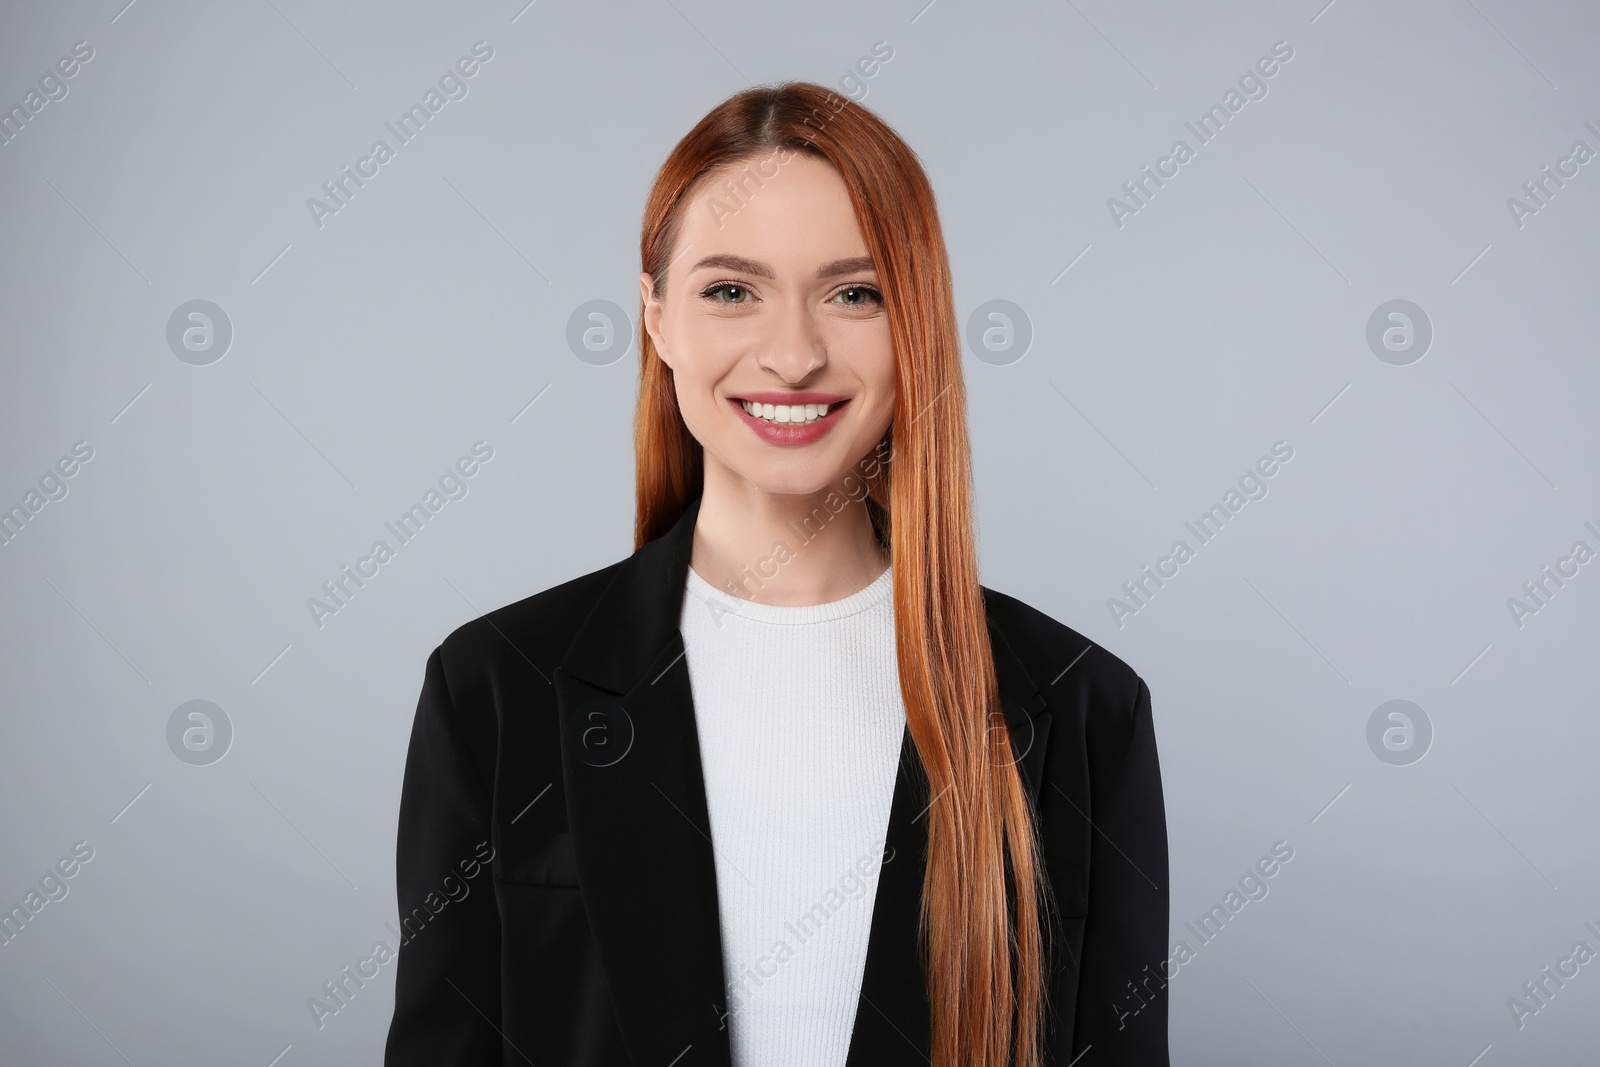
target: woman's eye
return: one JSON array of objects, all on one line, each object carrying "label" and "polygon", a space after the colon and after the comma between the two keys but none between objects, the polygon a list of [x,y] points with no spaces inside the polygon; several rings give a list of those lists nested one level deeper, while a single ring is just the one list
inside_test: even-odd
[{"label": "woman's eye", "polygon": [[851,286],[839,291],[836,295],[836,299],[842,298],[841,303],[852,306],[864,306],[875,303],[881,304],[883,300],[882,294],[877,290],[869,286]]},{"label": "woman's eye", "polygon": [[[716,302],[733,304],[749,302],[750,292],[746,287],[731,283],[720,283],[705,290],[701,295],[711,299]],[[717,294],[725,294],[727,298],[723,299]]]}]

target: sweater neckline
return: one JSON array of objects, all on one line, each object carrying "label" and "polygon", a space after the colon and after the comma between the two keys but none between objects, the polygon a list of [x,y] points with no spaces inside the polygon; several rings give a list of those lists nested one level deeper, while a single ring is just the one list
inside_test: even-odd
[{"label": "sweater neckline", "polygon": [[686,591],[720,612],[755,622],[784,625],[798,625],[837,620],[865,611],[889,599],[892,592],[892,565],[868,586],[842,599],[814,605],[773,605],[744,599],[717,589],[704,579],[691,567],[687,568]]}]

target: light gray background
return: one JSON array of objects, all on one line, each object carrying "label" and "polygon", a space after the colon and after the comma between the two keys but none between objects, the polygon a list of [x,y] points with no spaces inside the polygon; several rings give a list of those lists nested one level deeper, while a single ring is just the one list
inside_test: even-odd
[{"label": "light gray background", "polygon": [[[1600,160],[1588,164],[1519,228],[1505,202],[1600,123],[1600,8],[1576,0],[1181,4],[808,3],[780,9],[712,2],[379,4],[111,2],[7,4],[0,16],[0,102],[9,108],[79,39],[96,55],[0,154],[5,373],[0,405],[0,503],[9,508],[80,439],[95,455],[0,553],[4,648],[0,904],[11,906],[78,840],[96,855],[0,954],[0,1060],[21,1064],[377,1064],[392,1005],[392,964],[319,1030],[305,1002],[392,932],[394,826],[405,749],[427,653],[459,623],[628,553],[637,349],[607,367],[580,361],[565,341],[573,309],[602,298],[636,313],[637,234],[645,191],[672,144],[714,103],[750,83],[800,77],[833,85],[881,39],[895,50],[864,98],[920,152],[940,198],[963,323],[987,300],[1012,300],[1032,323],[1031,349],[1006,366],[967,356],[985,583],[1035,604],[1130,662],[1151,684],[1167,801],[1175,940],[1280,839],[1296,855],[1169,984],[1175,1064],[1594,1064],[1600,961],[1588,964],[1519,1030],[1506,1001],[1600,925],[1594,700],[1600,563],[1590,563],[1519,629],[1506,601],[1600,523],[1594,414]],[[480,39],[495,56],[339,213],[317,228],[305,204]],[[481,438],[495,458],[333,618],[315,626],[306,604]],[[1133,617],[1116,626],[1106,603],[1280,439],[1295,457]],[[1295,56],[1136,216],[1115,225],[1106,204],[1281,39]],[[236,733],[223,760],[191,767],[167,747],[168,718],[194,698],[223,707]],[[224,359],[194,367],[167,347],[168,316],[194,298],[219,304],[236,334]],[[1389,699],[1414,700],[1435,731],[1425,759],[1394,767],[1368,748],[1367,719]],[[1420,362],[1388,365],[1366,343],[1368,316],[1393,298],[1421,305],[1436,335]]]}]

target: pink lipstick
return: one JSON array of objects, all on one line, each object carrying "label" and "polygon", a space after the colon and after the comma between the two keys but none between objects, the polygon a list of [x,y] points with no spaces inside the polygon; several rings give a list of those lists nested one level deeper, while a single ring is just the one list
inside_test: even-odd
[{"label": "pink lipstick", "polygon": [[810,392],[751,392],[728,398],[737,414],[756,435],[768,443],[780,446],[804,446],[821,439],[833,428],[839,412],[848,404],[849,398],[834,394]]}]

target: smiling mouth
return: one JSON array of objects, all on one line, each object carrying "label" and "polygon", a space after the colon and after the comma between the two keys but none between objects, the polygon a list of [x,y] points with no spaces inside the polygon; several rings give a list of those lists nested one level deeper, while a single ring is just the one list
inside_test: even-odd
[{"label": "smiling mouth", "polygon": [[773,425],[802,426],[813,424],[824,419],[844,406],[849,401],[841,401],[829,404],[762,404],[751,401],[735,399],[736,403],[750,416]]}]

